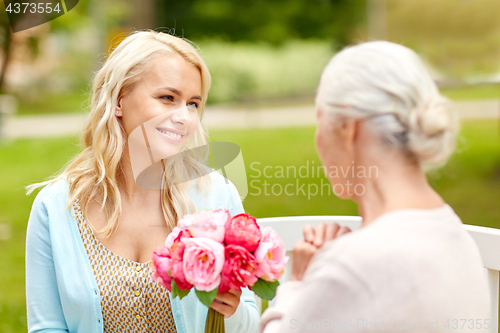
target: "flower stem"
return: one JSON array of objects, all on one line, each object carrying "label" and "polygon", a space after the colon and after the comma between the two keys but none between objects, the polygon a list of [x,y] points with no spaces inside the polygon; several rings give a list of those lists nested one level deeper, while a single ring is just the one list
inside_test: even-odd
[{"label": "flower stem", "polygon": [[224,317],[222,314],[211,308],[210,307],[207,316],[205,327],[205,333],[225,333]]}]

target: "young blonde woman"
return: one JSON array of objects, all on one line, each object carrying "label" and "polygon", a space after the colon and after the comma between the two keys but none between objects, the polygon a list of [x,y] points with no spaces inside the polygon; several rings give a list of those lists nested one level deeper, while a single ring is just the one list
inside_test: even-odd
[{"label": "young blonde woman", "polygon": [[[31,186],[29,190],[45,185],[35,199],[28,224],[26,246],[26,280],[28,332],[76,332],[80,333],[119,332],[203,332],[208,309],[191,293],[182,300],[171,298],[167,290],[151,278],[151,256],[154,249],[162,245],[180,217],[199,208],[209,209],[226,208],[233,214],[243,213],[243,208],[236,187],[216,173],[208,174],[193,154],[181,154],[171,163],[163,164],[162,178],[164,186],[149,190],[136,184],[137,175],[132,166],[139,158],[129,146],[129,137],[133,131],[157,120],[144,134],[172,155],[207,142],[201,122],[210,84],[210,75],[204,62],[190,43],[183,39],[159,32],[141,31],[128,36],[111,54],[94,78],[90,115],[84,127],[82,138],[84,149],[60,174],[49,181]],[[211,307],[225,315],[226,332],[256,332],[259,318],[252,292],[247,289],[238,292],[218,293]]]},{"label": "young blonde woman", "polygon": [[318,153],[326,170],[354,168],[356,173],[327,174],[335,193],[342,198],[355,200],[364,223],[360,230],[352,232],[335,224],[321,224],[315,229],[306,226],[303,239],[296,244],[293,251],[292,278],[278,288],[275,307],[268,308],[261,318],[264,333],[305,331],[324,332],[490,332],[492,325],[488,285],[478,248],[470,235],[464,230],[461,220],[428,183],[423,169],[444,164],[454,150],[457,128],[453,115],[417,54],[404,46],[378,40],[350,47],[335,55],[323,71],[316,100],[318,123],[316,138]]}]

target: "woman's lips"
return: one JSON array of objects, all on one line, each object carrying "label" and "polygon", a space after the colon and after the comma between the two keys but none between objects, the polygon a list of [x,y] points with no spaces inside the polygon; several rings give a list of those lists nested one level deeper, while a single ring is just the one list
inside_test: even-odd
[{"label": "woman's lips", "polygon": [[176,143],[180,143],[185,135],[185,134],[177,130],[172,129],[168,128],[156,128],[157,131],[163,136],[170,140]]}]

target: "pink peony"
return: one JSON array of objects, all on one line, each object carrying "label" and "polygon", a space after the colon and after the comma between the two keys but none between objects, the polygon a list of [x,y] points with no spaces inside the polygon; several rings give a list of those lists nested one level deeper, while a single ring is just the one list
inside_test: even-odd
[{"label": "pink peony", "polygon": [[183,259],[185,248],[186,246],[184,242],[180,240],[176,240],[173,244],[170,249],[170,253],[173,263],[173,264],[179,261],[182,261]]},{"label": "pink peony", "polygon": [[179,289],[183,290],[192,288],[192,284],[187,281],[183,269],[183,259],[185,251],[186,245],[183,241],[191,237],[189,232],[186,228],[176,227],[173,232],[168,236],[173,235],[169,241],[168,237],[166,243],[170,244],[171,268],[170,274],[174,278]]},{"label": "pink peony", "polygon": [[196,218],[198,214],[194,213],[192,214],[184,215],[184,217],[178,221],[178,226],[183,227],[187,227],[193,223]]},{"label": "pink peony", "polygon": [[246,214],[240,214],[235,216],[225,224],[225,243],[228,245],[232,244],[241,246],[245,248],[251,252],[255,251],[258,247],[260,242],[261,236],[260,228],[257,223],[255,218]]},{"label": "pink peony", "polygon": [[289,258],[285,255],[286,253],[285,247],[283,242],[276,232],[271,227],[267,227],[262,230],[262,238],[258,247],[254,253],[254,255],[259,266],[259,270],[256,275],[264,280],[272,282],[277,280],[283,275],[286,264]]},{"label": "pink peony", "polygon": [[184,217],[178,224],[189,228],[190,233],[194,237],[203,237],[212,239],[221,243],[224,241],[224,228],[225,224],[231,217],[229,212],[225,209],[220,209],[212,211],[206,211],[202,212],[197,215],[192,214]]},{"label": "pink peony", "polygon": [[183,268],[183,263],[182,261],[178,261],[172,265],[171,273],[173,278],[174,278],[177,285],[181,290],[189,289],[193,287],[193,285],[187,281]]},{"label": "pink peony", "polygon": [[168,248],[163,247],[159,247],[154,250],[152,257],[152,263],[151,267],[153,272],[151,276],[153,280],[157,281],[171,292],[171,283],[172,277],[169,273],[172,267],[172,262]]},{"label": "pink peony", "polygon": [[206,238],[186,238],[182,240],[186,245],[183,258],[183,270],[187,281],[195,286],[196,289],[200,291],[211,291],[218,287],[221,279],[220,274],[224,264],[224,246],[220,243],[212,239]]},{"label": "pink peony", "polygon": [[188,228],[179,226],[176,226],[172,231],[167,237],[165,241],[165,247],[170,248],[176,240],[179,240],[185,237],[190,238],[191,236],[190,232],[189,232]]},{"label": "pink peony", "polygon": [[225,248],[225,262],[222,271],[221,283],[219,287],[219,292],[226,292],[230,290],[238,290],[242,287],[252,286],[258,279],[255,274],[258,266],[254,256],[246,249],[244,247],[236,245],[227,245]]},{"label": "pink peony", "polygon": [[175,227],[173,231],[168,235],[164,245],[170,250],[170,253],[173,261],[182,261],[183,256],[185,247],[185,245],[182,240],[187,238],[191,238],[191,234],[190,234],[189,230],[183,227]]}]

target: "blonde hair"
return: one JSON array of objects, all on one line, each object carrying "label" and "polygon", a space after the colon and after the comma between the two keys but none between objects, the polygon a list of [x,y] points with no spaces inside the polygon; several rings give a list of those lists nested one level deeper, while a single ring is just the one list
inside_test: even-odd
[{"label": "blonde hair", "polygon": [[439,166],[445,163],[454,150],[458,128],[458,123],[455,115],[450,109],[447,101],[440,93],[430,74],[417,54],[409,48],[388,41],[374,41],[348,47],[334,56],[324,70],[320,82],[316,102],[319,108],[333,116],[362,119],[366,118],[373,132],[379,136],[384,143],[405,153],[425,169]]},{"label": "blonde hair", "polygon": [[161,192],[162,211],[167,224],[171,229],[176,225],[179,217],[194,211],[194,206],[188,195],[191,182],[180,183],[187,179],[197,179],[197,188],[208,190],[210,184],[205,167],[196,155],[186,149],[208,143],[208,136],[201,123],[203,116],[204,108],[211,82],[211,78],[207,66],[194,47],[188,40],[160,32],[148,30],[134,32],[122,41],[110,55],[96,75],[93,81],[90,113],[84,126],[81,138],[84,149],[63,171],[46,181],[28,186],[28,195],[37,188],[47,185],[61,179],[67,180],[70,184],[67,210],[78,198],[85,216],[90,202],[101,194],[102,198],[101,207],[105,213],[108,222],[103,229],[94,231],[108,238],[117,227],[121,209],[121,197],[118,185],[124,176],[120,163],[125,144],[123,129],[114,113],[119,99],[130,92],[147,68],[147,64],[157,57],[177,54],[196,67],[201,73],[201,94],[202,100],[198,109],[199,122],[196,131],[184,149],[185,153],[177,155],[183,157],[162,163],[164,177]]}]

